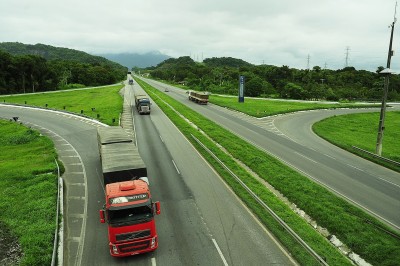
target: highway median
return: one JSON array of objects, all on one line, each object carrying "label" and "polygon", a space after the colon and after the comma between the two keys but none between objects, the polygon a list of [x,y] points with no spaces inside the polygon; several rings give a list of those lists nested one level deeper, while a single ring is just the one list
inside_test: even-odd
[{"label": "highway median", "polygon": [[[359,256],[369,263],[377,265],[394,265],[399,261],[400,241],[395,232],[373,217],[282,163],[265,152],[256,148],[229,131],[223,128],[139,79],[135,79],[147,92],[186,137],[213,166],[235,192],[258,217],[264,224],[283,244],[301,265],[319,265],[316,261],[277,223],[238,184],[191,136],[195,136],[203,143],[269,206],[314,250],[331,265],[351,265],[350,259]],[[314,227],[303,219],[256,178],[243,168],[242,163],[260,177],[262,181],[267,182],[286,197],[289,201],[311,217],[316,224]],[[315,227],[321,227],[330,232],[325,236],[317,231]],[[336,239],[340,240],[342,252],[331,243]]]}]

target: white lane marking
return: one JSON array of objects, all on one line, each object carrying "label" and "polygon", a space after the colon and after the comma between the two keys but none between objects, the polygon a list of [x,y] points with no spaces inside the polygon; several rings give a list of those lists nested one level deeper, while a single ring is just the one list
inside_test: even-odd
[{"label": "white lane marking", "polygon": [[159,135],[160,138],[163,143],[164,143],[164,141],[161,135]]},{"label": "white lane marking", "polygon": [[396,184],[385,179],[380,177],[377,178],[379,179],[394,186],[399,187],[400,187],[400,185]]},{"label": "white lane marking", "polygon": [[366,172],[364,170],[350,164],[345,164],[348,166],[353,168],[362,172]]},{"label": "white lane marking", "polygon": [[151,259],[151,264],[152,266],[156,266],[156,260],[153,256]]},{"label": "white lane marking", "polygon": [[175,167],[178,174],[180,175],[180,172],[175,162],[174,161],[173,159],[172,162],[174,166]]},{"label": "white lane marking", "polygon": [[228,264],[225,258],[218,245],[215,239],[213,238],[212,240],[222,260],[225,266],[228,266]]},{"label": "white lane marking", "polygon": [[297,152],[293,152],[295,153],[302,157],[311,161],[317,164],[319,163],[306,156]]},{"label": "white lane marking", "polygon": [[336,158],[328,154],[322,154],[334,160],[336,160]]}]

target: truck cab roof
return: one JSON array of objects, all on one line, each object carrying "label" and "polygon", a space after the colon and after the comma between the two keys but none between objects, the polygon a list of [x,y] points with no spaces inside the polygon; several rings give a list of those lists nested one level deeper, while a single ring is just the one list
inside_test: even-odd
[{"label": "truck cab roof", "polygon": [[107,205],[120,206],[130,205],[134,202],[136,204],[141,204],[147,202],[150,198],[150,193],[148,185],[145,181],[141,180],[134,180],[132,181],[127,181],[115,183],[108,184],[106,185]]}]

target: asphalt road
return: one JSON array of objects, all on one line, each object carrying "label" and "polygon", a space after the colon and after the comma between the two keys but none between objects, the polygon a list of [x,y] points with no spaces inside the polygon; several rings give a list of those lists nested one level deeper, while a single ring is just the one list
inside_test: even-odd
[{"label": "asphalt road", "polygon": [[135,111],[135,127],[140,153],[148,168],[151,188],[154,197],[161,201],[162,213],[157,220],[157,229],[160,235],[160,247],[155,253],[157,265],[268,265],[272,264],[283,265],[289,265],[293,263],[270,235],[257,221],[218,176],[203,159],[157,106],[153,102],[151,115],[139,115]]},{"label": "asphalt road", "polygon": [[153,198],[161,202],[161,215],[156,217],[156,221],[159,238],[159,247],[156,252],[130,257],[117,259],[109,256],[106,224],[100,224],[98,211],[104,203],[104,192],[101,180],[101,170],[96,141],[96,127],[101,125],[93,121],[62,113],[0,105],[0,116],[8,118],[16,116],[24,123],[43,127],[42,132],[54,139],[60,158],[66,166],[65,183],[65,228],[64,259],[65,265],[126,265],[130,264],[147,265],[293,265],[293,261],[273,238],[260,224],[159,109],[153,103],[151,116],[141,116],[134,112],[138,144],[141,155],[147,166]]},{"label": "asphalt road", "polygon": [[258,119],[236,112],[210,104],[206,106],[193,103],[187,99],[187,95],[181,89],[152,80],[144,79],[150,84],[162,91],[166,88],[170,89],[168,94],[177,100],[226,128],[232,132],[287,164],[300,172],[374,215],[394,228],[400,231],[400,174],[360,158],[329,143],[316,136],[311,129],[311,124],[329,116],[358,112],[368,112],[372,110],[362,109],[344,109],[312,111]]}]

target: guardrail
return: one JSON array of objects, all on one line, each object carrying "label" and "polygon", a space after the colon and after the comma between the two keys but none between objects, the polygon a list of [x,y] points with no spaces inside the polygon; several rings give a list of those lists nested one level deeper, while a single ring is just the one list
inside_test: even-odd
[{"label": "guardrail", "polygon": [[59,165],[56,159],[55,160],[57,167],[57,181],[58,185],[57,192],[57,198],[56,219],[56,225],[54,241],[53,248],[53,252],[52,257],[51,266],[55,266],[58,260],[58,265],[63,265],[63,256],[62,252],[59,253],[57,258],[57,250],[60,245],[62,248],[63,242],[61,237],[59,246],[59,230],[60,229],[59,224],[59,219],[60,213],[62,216],[62,207],[63,193],[62,189],[63,181],[61,177],[60,176],[60,170]]},{"label": "guardrail", "polygon": [[253,197],[264,209],[268,211],[275,220],[280,223],[285,230],[302,246],[317,260],[321,265],[328,266],[327,262],[316,253],[305,241],[301,239],[301,237],[296,234],[293,229],[290,228],[274,211],[257,196],[246,184],[227,167],[222,161],[199,140],[191,134],[192,138],[212,156],[226,171],[228,171],[231,176]]},{"label": "guardrail", "polygon": [[378,155],[368,151],[355,146],[352,146],[353,149],[363,152],[369,155],[379,159],[386,162],[399,166],[400,166],[400,162],[395,161]]}]

